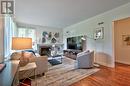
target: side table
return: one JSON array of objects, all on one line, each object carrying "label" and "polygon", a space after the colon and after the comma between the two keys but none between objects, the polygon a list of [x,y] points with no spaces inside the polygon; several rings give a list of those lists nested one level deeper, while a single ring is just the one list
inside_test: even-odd
[{"label": "side table", "polygon": [[[28,74],[27,75],[26,78],[23,79],[20,83],[21,84],[27,85],[24,83],[25,79],[28,79],[27,78],[31,80],[32,79],[28,76],[33,73],[34,73],[35,78],[34,76],[35,82],[36,80],[36,69],[37,67],[35,62],[31,62],[33,63],[28,63],[28,64],[22,67],[19,67],[19,72],[24,71],[23,74],[23,76],[26,72]],[[29,72],[26,71],[31,71]],[[36,83],[37,83],[37,82],[36,81]]]}]

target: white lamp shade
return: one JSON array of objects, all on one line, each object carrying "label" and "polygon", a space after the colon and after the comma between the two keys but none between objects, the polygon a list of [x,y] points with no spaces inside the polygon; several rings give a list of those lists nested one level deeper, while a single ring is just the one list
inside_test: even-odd
[{"label": "white lamp shade", "polygon": [[13,37],[12,40],[12,50],[21,50],[28,49],[32,49],[32,38],[28,38],[20,37]]}]

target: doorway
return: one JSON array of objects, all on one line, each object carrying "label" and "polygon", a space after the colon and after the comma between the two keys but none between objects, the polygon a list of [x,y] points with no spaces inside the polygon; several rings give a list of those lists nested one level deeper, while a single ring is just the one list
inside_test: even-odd
[{"label": "doorway", "polygon": [[115,21],[114,22],[114,44],[115,58],[115,62],[126,64],[129,64],[130,66],[130,17],[128,18],[123,19]]}]

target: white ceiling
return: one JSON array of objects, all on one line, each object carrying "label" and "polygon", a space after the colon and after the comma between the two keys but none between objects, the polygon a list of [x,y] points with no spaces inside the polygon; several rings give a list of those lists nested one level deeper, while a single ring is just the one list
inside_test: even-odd
[{"label": "white ceiling", "polygon": [[31,24],[38,25],[47,26],[51,27],[64,28],[68,26],[79,22],[89,18],[95,16],[104,12],[112,9],[127,3],[130,2],[130,0],[15,0],[16,3],[15,6],[16,11],[15,12],[16,15],[15,16],[17,21],[26,23]]}]

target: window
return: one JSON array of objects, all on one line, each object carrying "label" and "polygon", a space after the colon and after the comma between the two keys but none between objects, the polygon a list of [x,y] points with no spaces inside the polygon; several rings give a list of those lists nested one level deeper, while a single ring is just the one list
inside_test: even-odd
[{"label": "window", "polygon": [[5,26],[4,31],[4,54],[5,60],[9,59],[9,56],[11,52],[12,38],[13,35],[14,37],[14,23],[11,17],[7,16],[6,16],[4,20],[4,25],[5,23],[4,28]]},{"label": "window", "polygon": [[32,38],[33,45],[33,49],[36,50],[36,34],[35,29],[29,28],[18,28],[18,37],[27,37]]}]

